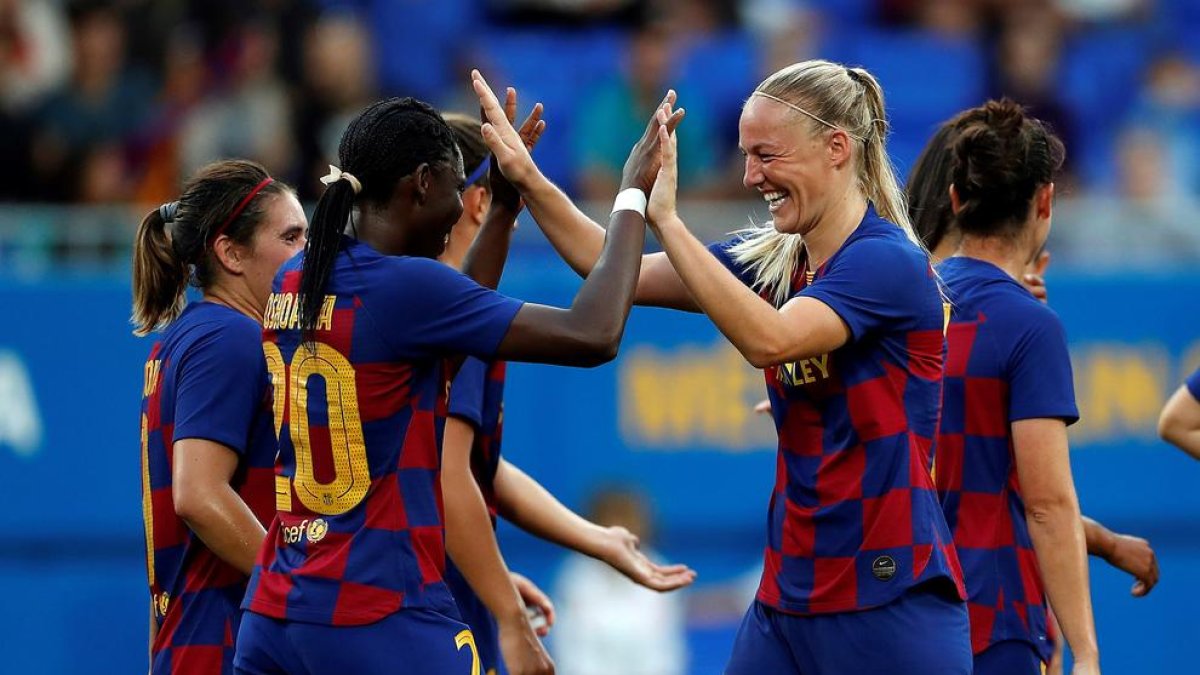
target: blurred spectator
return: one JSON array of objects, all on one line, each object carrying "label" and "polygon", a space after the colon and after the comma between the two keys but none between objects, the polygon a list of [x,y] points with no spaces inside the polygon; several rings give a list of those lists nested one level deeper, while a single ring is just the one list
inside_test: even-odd
[{"label": "blurred spectator", "polygon": [[42,96],[61,86],[66,79],[70,63],[70,49],[67,30],[59,10],[47,0],[0,0],[0,109],[11,112],[23,111]]},{"label": "blurred spectator", "polygon": [[51,95],[38,115],[39,128],[34,147],[36,170],[43,187],[42,197],[55,200],[70,199],[79,196],[87,179],[101,169],[116,172],[110,190],[88,190],[89,196],[115,200],[126,194],[129,168],[125,159],[117,156],[127,140],[136,133],[151,111],[153,90],[148,79],[125,69],[125,25],[115,7],[103,2],[80,2],[72,5],[69,12],[72,35],[73,57],[69,83]]},{"label": "blurred spectator", "polygon": [[1070,224],[1054,228],[1049,248],[1068,262],[1079,264],[1108,266],[1112,269],[1157,269],[1173,265],[1193,266],[1200,262],[1200,227],[1192,216],[1200,205],[1195,197],[1172,187],[1175,182],[1168,152],[1171,143],[1158,129],[1132,127],[1124,132],[1118,143],[1118,193],[1114,196],[1095,195],[1072,204],[1062,210],[1056,222]]},{"label": "blurred spectator", "polygon": [[349,13],[326,15],[308,30],[304,43],[304,80],[297,100],[295,145],[299,156],[297,177],[294,183],[299,188],[302,198],[313,199],[320,195],[321,186],[317,179],[326,172],[326,164],[336,163],[339,139],[351,118],[376,97],[374,72],[370,34],[358,19]]},{"label": "blurred spectator", "polygon": [[1169,170],[1163,190],[1170,195],[1185,192],[1200,196],[1200,67],[1177,54],[1169,54],[1152,63],[1147,74],[1145,87],[1133,111],[1132,121],[1135,126],[1157,130],[1165,141],[1164,150]]},{"label": "blurred spectator", "polygon": [[291,129],[289,99],[284,85],[276,73],[277,39],[273,31],[263,23],[251,22],[242,26],[234,46],[228,83],[224,87],[192,111],[182,130],[181,173],[190,174],[204,164],[224,157],[241,157],[260,162],[272,173],[283,173],[290,167],[291,151]]},{"label": "blurred spectator", "polygon": [[[671,85],[672,47],[668,32],[661,24],[650,24],[635,32],[631,39],[622,73],[619,78],[597,87],[594,95],[582,103],[575,129],[574,154],[580,173],[580,192],[587,199],[610,200],[617,192],[624,163],[633,144],[642,134],[651,115]],[[694,194],[704,189],[713,179],[716,152],[707,102],[702,97],[679,102],[688,112],[678,131],[680,166],[679,184],[682,192]]]},{"label": "blurred spectator", "polygon": [[[552,632],[555,661],[559,675],[683,675],[686,666],[684,611],[683,597],[678,593],[658,593],[633,583],[605,563],[573,553],[564,565],[556,586],[557,624]],[[652,558],[656,558],[648,547],[652,537],[650,516],[643,498],[634,491],[608,489],[594,495],[588,518],[599,525],[624,527],[640,538],[642,549]]]},{"label": "blurred spectator", "polygon": [[1078,140],[1071,111],[1062,99],[1059,78],[1064,33],[1061,20],[1055,12],[1043,3],[1027,3],[1009,11],[1003,16],[998,40],[991,98],[1009,97],[1026,106],[1031,115],[1049,124],[1063,141],[1068,150],[1064,172],[1071,172],[1072,155],[1070,150],[1075,147]]},{"label": "blurred spectator", "polygon": [[822,32],[822,16],[805,2],[797,2],[793,0],[747,0],[741,4],[741,19],[762,47],[763,56],[759,70],[762,78],[791,64],[817,57],[818,37]]},{"label": "blurred spectator", "polygon": [[632,25],[644,17],[650,4],[647,0],[485,0],[489,13],[497,22],[520,26],[536,25],[593,26],[599,23],[618,25]]}]

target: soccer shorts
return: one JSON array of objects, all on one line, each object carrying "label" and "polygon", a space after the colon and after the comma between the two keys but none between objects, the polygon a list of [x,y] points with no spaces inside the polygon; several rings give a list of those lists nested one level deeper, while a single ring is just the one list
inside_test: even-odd
[{"label": "soccer shorts", "polygon": [[371,624],[356,626],[334,626],[279,620],[247,611],[243,617],[238,637],[234,664],[235,672],[241,675],[470,675],[480,672],[473,636],[465,624],[434,611],[423,609],[404,609]]},{"label": "soccer shorts", "polygon": [[830,614],[796,615],[780,612],[755,600],[747,612],[736,637],[726,675],[871,675],[971,675],[972,662],[966,604],[927,584],[909,590],[905,595],[884,606],[860,611]]},{"label": "soccer shorts", "polygon": [[1029,643],[1017,640],[1007,640],[993,644],[974,658],[974,675],[1043,675],[1043,663],[1036,649]]}]

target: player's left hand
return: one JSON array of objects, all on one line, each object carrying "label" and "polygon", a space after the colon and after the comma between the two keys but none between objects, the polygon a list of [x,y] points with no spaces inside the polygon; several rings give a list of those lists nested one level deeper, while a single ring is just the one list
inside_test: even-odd
[{"label": "player's left hand", "polygon": [[1135,597],[1142,597],[1148,594],[1159,581],[1159,569],[1155,553],[1147,540],[1130,535],[1116,534],[1116,541],[1107,559],[1109,564],[1134,576],[1136,580],[1131,589],[1131,594]]},{"label": "player's left hand", "polygon": [[647,221],[656,232],[660,226],[668,221],[677,217],[676,202],[678,178],[677,155],[677,137],[668,125],[670,117],[666,107],[657,110],[659,148],[661,163],[656,180],[650,194],[647,209]]},{"label": "player's left hand", "polygon": [[662,565],[653,562],[640,550],[638,537],[624,527],[614,526],[606,528],[606,542],[601,559],[633,581],[647,588],[661,592],[676,590],[692,583],[696,576],[695,572],[684,564]]},{"label": "player's left hand", "polygon": [[538,637],[544,637],[549,634],[550,627],[555,623],[555,612],[553,604],[548,596],[530,580],[521,574],[510,572],[510,577],[526,607],[537,607],[545,618],[545,624],[535,629]]},{"label": "player's left hand", "polygon": [[[518,210],[523,206],[520,194],[513,184],[505,177],[497,162],[489,158],[491,163],[489,171],[489,183],[493,199],[496,203],[513,210]],[[538,101],[517,132],[527,151],[531,152],[546,129],[546,122],[542,118],[544,106]],[[510,124],[515,124],[517,109],[517,91],[512,87],[508,87],[503,107],[504,113]],[[481,125],[488,122],[486,111],[480,107]]]}]

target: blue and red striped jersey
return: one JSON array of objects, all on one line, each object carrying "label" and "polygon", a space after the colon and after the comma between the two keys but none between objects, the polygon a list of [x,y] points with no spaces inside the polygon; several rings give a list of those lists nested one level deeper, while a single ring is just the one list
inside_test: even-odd
[{"label": "blue and red striped jersey", "polygon": [[264,525],[273,517],[273,466],[276,448],[270,405],[270,386],[261,348],[261,325],[230,307],[206,301],[190,304],[155,343],[145,364],[141,422],[142,468],[142,499],[149,584],[158,631],[152,647],[153,673],[222,673],[222,663],[229,664],[247,578],[215,555],[175,512],[171,478],[175,442],[193,437],[218,442],[240,455],[232,485]]},{"label": "blue and red striped jersey", "polygon": [[258,560],[243,607],[279,619],[334,625],[364,625],[407,607],[423,607],[454,615],[454,602],[444,582],[444,531],[439,471],[449,383],[447,358],[460,354],[492,357],[522,303],[484,288],[439,262],[423,258],[382,255],[366,244],[344,236],[311,341],[298,328],[302,253],[281,268],[265,313],[263,343],[275,388],[275,418],[280,450],[276,466],[276,516]]},{"label": "blue and red striped jersey", "polygon": [[949,328],[942,419],[936,455],[936,482],[963,567],[967,589],[973,651],[977,654],[999,641],[1018,640],[1031,644],[1047,660],[1054,642],[1047,628],[1047,606],[1036,558],[1029,535],[1012,446],[1011,423],[1022,419],[1061,418],[1069,424],[1078,419],[1070,362],[1064,330],[1057,315],[1001,269],[985,261],[955,256],[938,266],[953,307]]},{"label": "blue and red striped jersey", "polygon": [[[942,372],[944,311],[938,284],[924,251],[908,240],[901,229],[868,210],[860,225],[808,283],[803,268],[792,279],[792,297],[809,297],[825,303],[843,319],[851,332],[849,342],[835,351],[764,370],[779,440],[776,481],[769,508],[764,570],[757,600],[784,612],[806,614],[852,611],[886,604],[917,584],[945,577],[962,593],[961,574],[930,474],[931,450],[937,427]],[[736,241],[713,245],[711,251],[748,286],[754,275],[727,252]]]}]

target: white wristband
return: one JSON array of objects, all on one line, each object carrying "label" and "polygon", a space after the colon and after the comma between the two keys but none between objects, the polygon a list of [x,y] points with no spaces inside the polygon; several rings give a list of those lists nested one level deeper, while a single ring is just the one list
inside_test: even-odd
[{"label": "white wristband", "polygon": [[614,201],[612,209],[612,213],[619,211],[626,210],[635,211],[645,218],[648,201],[646,194],[640,188],[627,188],[619,192]]}]

